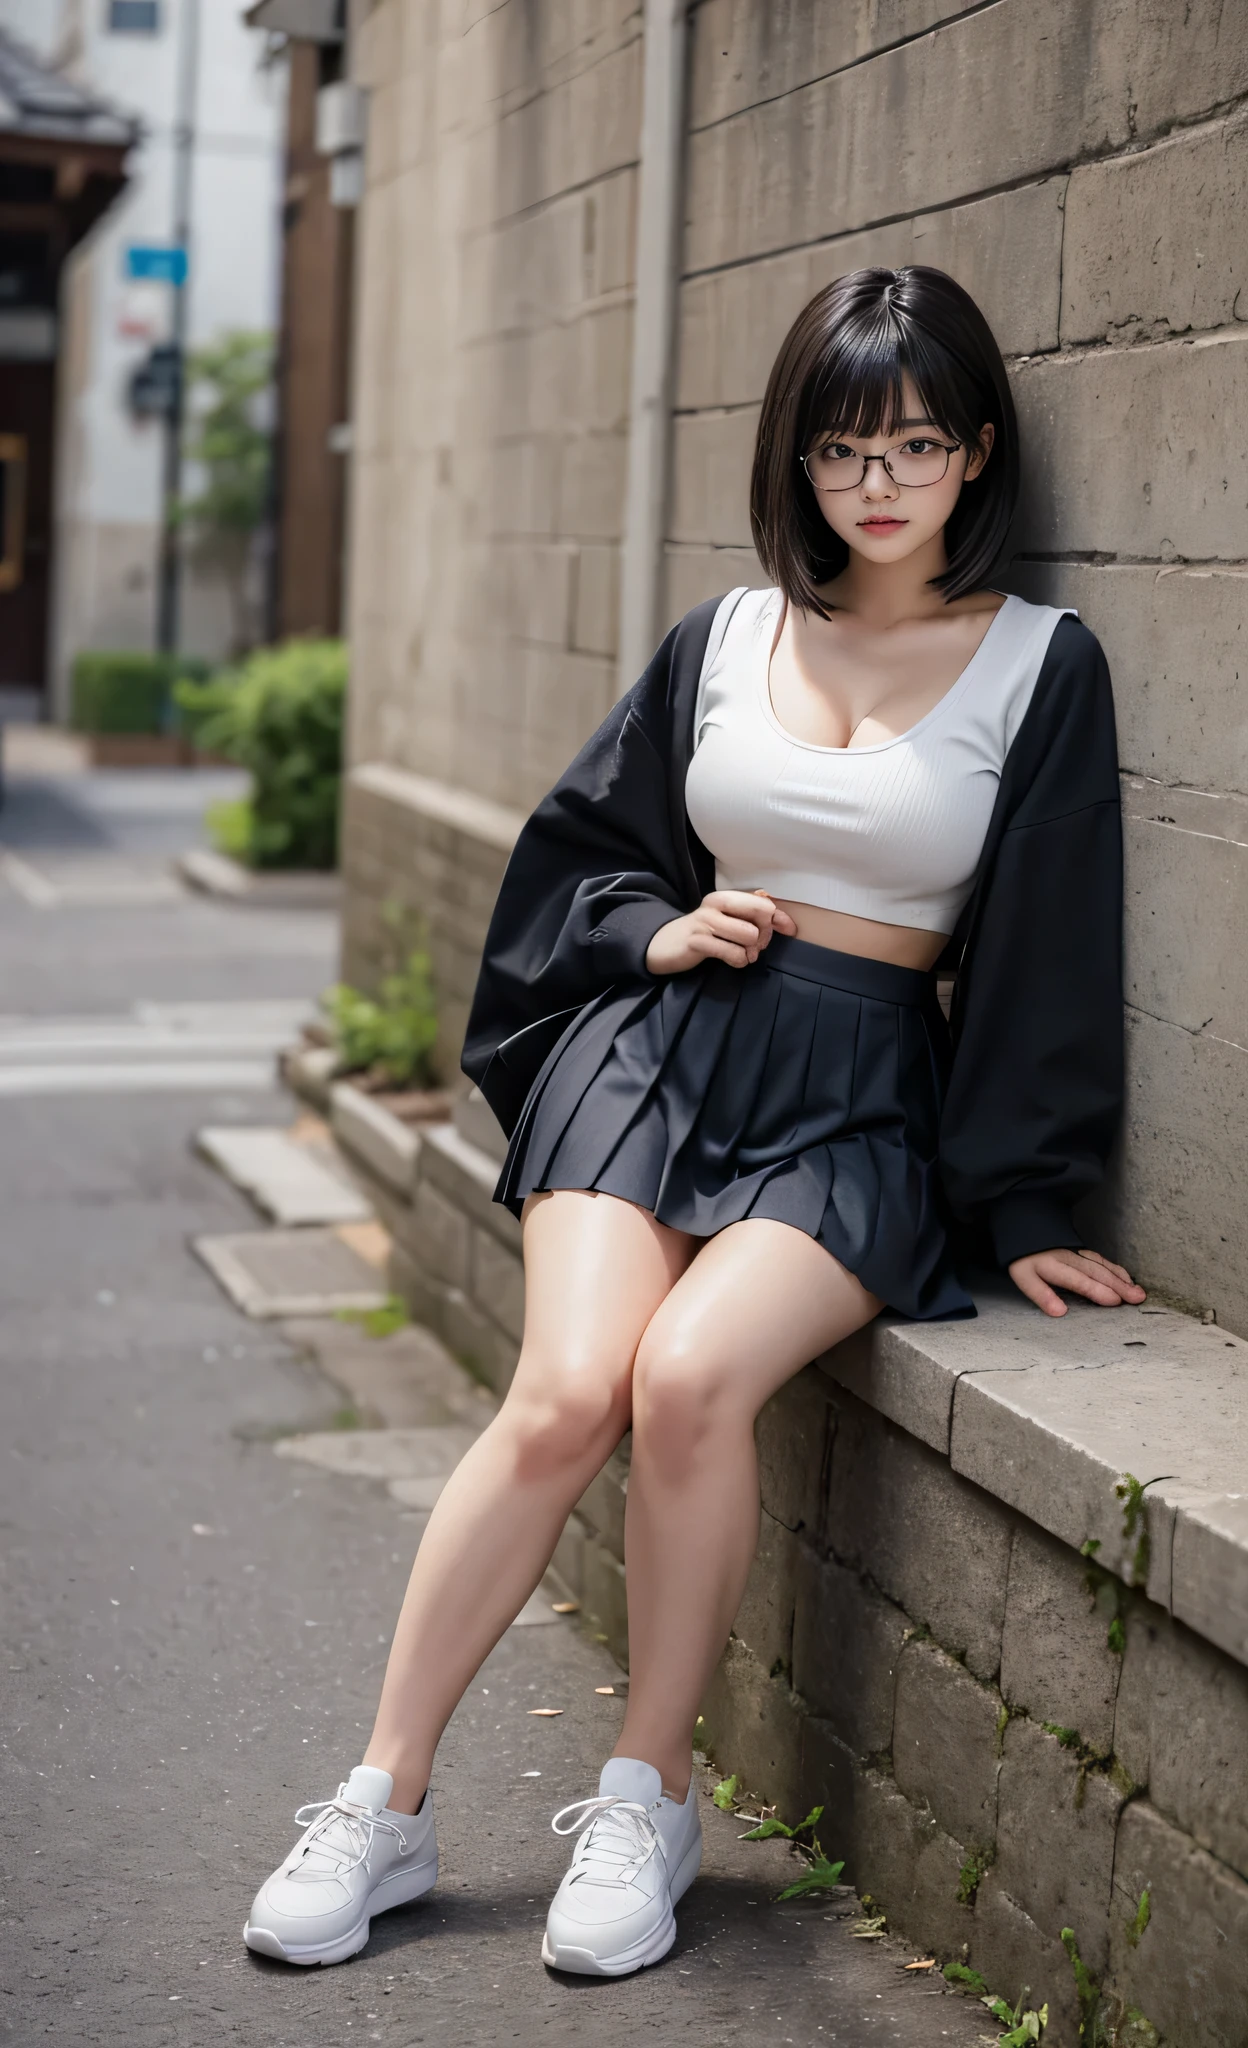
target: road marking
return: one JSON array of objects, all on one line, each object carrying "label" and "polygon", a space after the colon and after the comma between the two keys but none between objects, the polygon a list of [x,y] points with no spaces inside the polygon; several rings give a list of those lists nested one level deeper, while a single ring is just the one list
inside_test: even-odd
[{"label": "road marking", "polygon": [[139,1064],[75,1064],[0,1066],[0,1096],[201,1090],[269,1090],[276,1086],[276,1071],[273,1059],[258,1060],[176,1061]]}]

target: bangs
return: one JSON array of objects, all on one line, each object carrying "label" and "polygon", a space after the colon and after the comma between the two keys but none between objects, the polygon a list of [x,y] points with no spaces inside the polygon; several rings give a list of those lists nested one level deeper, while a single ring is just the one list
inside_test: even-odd
[{"label": "bangs", "polygon": [[948,568],[933,581],[949,601],[984,585],[1005,544],[1018,496],[1019,456],[1016,418],[1002,358],[988,324],[968,293],[945,273],[922,265],[893,270],[867,269],[848,274],[821,291],[800,313],[776,357],[760,416],[751,487],[751,527],[760,562],[794,605],[827,616],[827,607],[817,592],[845,568],[849,551],[825,521],[801,460],[821,438],[836,433],[865,438],[895,433],[907,416],[904,383],[910,377],[927,420],[948,439],[973,450],[986,423],[993,427],[993,447],[978,477],[965,484],[945,531]]},{"label": "bangs", "polygon": [[921,416],[958,442],[977,437],[982,420],[971,422],[965,396],[966,377],[959,378],[955,364],[931,338],[909,332],[891,312],[882,307],[876,317],[859,322],[847,321],[831,343],[813,375],[802,409],[808,448],[819,436],[837,432],[863,438],[894,434],[907,416],[903,381],[908,374],[918,394]]}]

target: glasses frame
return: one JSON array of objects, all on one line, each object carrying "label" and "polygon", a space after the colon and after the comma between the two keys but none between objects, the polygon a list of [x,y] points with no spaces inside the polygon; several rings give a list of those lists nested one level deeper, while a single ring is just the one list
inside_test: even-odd
[{"label": "glasses frame", "polygon": [[897,454],[900,450],[887,450],[880,453],[860,455],[862,467],[858,479],[841,486],[817,485],[811,475],[808,463],[818,450],[811,450],[798,458],[812,489],[823,495],[839,495],[847,491],[860,488],[865,481],[869,465],[874,462],[881,462],[886,473],[899,489],[915,489],[928,488],[943,480],[947,474],[952,454],[964,445],[960,443],[948,444],[937,442],[944,450],[946,457],[945,465],[939,477],[934,477],[921,484],[909,483],[898,478],[890,466],[889,454]]}]

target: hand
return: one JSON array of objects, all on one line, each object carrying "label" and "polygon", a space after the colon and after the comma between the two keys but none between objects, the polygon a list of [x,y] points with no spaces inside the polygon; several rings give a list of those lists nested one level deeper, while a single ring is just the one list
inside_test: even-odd
[{"label": "hand", "polygon": [[1067,1305],[1053,1289],[1058,1288],[1082,1295],[1098,1305],[1110,1307],[1145,1301],[1146,1293],[1124,1269],[1087,1248],[1050,1250],[1027,1255],[1010,1263],[1008,1271],[1023,1294],[1049,1316],[1058,1317],[1067,1314]]},{"label": "hand", "polygon": [[797,927],[788,913],[778,909],[765,891],[716,890],[706,896],[697,909],[660,927],[651,939],[644,959],[649,972],[658,975],[680,973],[711,957],[738,968],[754,962],[776,932],[795,937]]}]

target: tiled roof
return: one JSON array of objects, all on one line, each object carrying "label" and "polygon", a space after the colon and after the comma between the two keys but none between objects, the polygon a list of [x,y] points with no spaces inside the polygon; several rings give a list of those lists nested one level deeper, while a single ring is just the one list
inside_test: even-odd
[{"label": "tiled roof", "polygon": [[0,28],[0,136],[8,134],[127,147],[138,138],[137,124],[91,92],[43,65],[17,38]]}]

